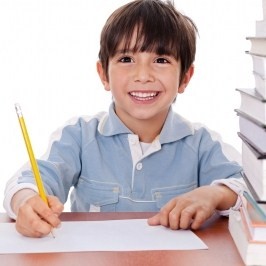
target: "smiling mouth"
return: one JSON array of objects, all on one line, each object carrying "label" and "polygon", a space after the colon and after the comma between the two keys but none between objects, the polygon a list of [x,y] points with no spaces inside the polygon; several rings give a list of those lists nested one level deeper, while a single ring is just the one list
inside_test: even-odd
[{"label": "smiling mouth", "polygon": [[159,92],[130,92],[129,95],[133,97],[135,100],[142,101],[148,101],[152,100],[159,95]]}]

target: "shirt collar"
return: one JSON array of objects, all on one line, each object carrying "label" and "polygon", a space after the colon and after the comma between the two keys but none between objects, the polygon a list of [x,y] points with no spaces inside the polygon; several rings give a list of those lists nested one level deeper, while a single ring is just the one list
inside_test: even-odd
[{"label": "shirt collar", "polygon": [[114,108],[114,103],[112,103],[109,108],[109,112],[105,119],[102,122],[98,129],[99,129],[100,133],[105,136],[111,136],[119,134],[132,134],[134,133],[123,124],[123,123],[116,114]]},{"label": "shirt collar", "polygon": [[168,114],[163,127],[160,134],[159,139],[161,144],[166,143],[173,142],[183,138],[189,135],[193,135],[194,134],[194,130],[192,124],[181,116],[173,111],[172,107],[170,107]]},{"label": "shirt collar", "polygon": [[[172,107],[170,107],[168,114],[161,132],[159,136],[159,140],[161,144],[166,143],[173,142],[183,138],[194,133],[194,130],[190,122],[189,122],[179,115],[172,110]],[[100,133],[105,136],[111,136],[121,134],[135,134],[131,130],[126,127],[116,114],[114,110],[114,103],[112,103],[109,108],[109,114],[105,118],[100,124],[99,129]]]}]

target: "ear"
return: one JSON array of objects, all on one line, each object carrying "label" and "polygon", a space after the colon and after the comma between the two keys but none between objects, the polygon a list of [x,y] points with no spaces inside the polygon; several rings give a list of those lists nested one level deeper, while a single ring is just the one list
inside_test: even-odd
[{"label": "ear", "polygon": [[185,74],[182,81],[181,80],[181,84],[180,84],[178,89],[178,93],[183,93],[185,90],[192,77],[194,73],[194,66],[193,63]]},{"label": "ear", "polygon": [[97,71],[103,85],[105,89],[105,90],[110,91],[110,89],[108,79],[106,76],[106,75],[101,62],[99,61],[97,61]]}]

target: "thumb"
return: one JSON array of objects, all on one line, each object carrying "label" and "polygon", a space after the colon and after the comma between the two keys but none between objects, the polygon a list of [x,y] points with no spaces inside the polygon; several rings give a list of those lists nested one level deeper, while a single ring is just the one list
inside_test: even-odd
[{"label": "thumb", "polygon": [[49,195],[51,196],[47,196],[48,203],[50,208],[55,214],[60,215],[62,213],[64,206],[59,200],[57,197],[53,196]]}]

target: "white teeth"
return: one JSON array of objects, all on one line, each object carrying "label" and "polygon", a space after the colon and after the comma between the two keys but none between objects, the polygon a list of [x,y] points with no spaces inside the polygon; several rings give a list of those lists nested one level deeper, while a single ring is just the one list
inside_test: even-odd
[{"label": "white teeth", "polygon": [[155,92],[131,92],[130,94],[135,97],[142,98],[147,98],[154,97],[158,94]]}]

